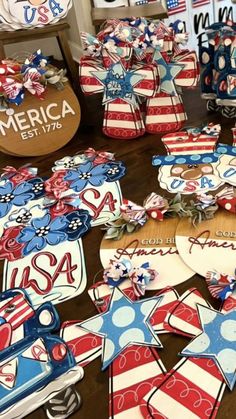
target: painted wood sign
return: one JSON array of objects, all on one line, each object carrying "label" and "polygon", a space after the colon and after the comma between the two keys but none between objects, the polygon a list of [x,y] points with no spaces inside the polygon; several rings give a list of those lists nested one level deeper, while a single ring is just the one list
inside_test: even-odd
[{"label": "painted wood sign", "polygon": [[235,223],[235,214],[228,213],[223,210],[219,210],[215,215],[214,219],[203,222],[196,227],[190,224],[187,219],[181,220],[176,231],[176,245],[180,255],[184,262],[192,269],[196,272],[205,277],[207,272],[213,270],[231,275],[235,273],[236,238]]},{"label": "painted wood sign", "polygon": [[0,149],[6,153],[14,155],[25,156],[36,156],[48,154],[62,147],[70,141],[75,134],[79,126],[80,120],[80,105],[73,91],[69,85],[66,85],[63,91],[57,90],[51,86],[47,86],[47,93],[44,100],[35,99],[35,96],[27,95],[21,106],[11,105],[12,111],[8,116],[4,111],[0,115]]},{"label": "painted wood sign", "polygon": [[202,193],[211,190],[215,190],[219,188],[223,182],[218,176],[216,170],[216,166],[219,156],[215,153],[216,143],[221,129],[219,125],[210,124],[202,130],[194,129],[165,135],[162,140],[168,152],[168,156],[153,156],[153,166],[160,166],[158,178],[161,187],[169,192],[174,193],[179,192],[183,194]]},{"label": "painted wood sign", "polygon": [[42,26],[48,24],[56,23],[60,19],[64,18],[67,14],[72,4],[72,0],[4,0],[3,3],[5,9],[9,14],[12,21],[17,23],[21,25],[21,27],[29,27]]},{"label": "painted wood sign", "polygon": [[100,249],[100,256],[101,262],[104,268],[108,267],[111,260],[119,262],[123,260],[128,260],[140,266],[144,263],[149,262],[151,268],[156,270],[159,274],[158,279],[150,282],[147,289],[161,289],[167,286],[173,286],[185,281],[195,274],[181,259],[175,244],[175,233],[178,222],[177,218],[172,219],[166,219],[162,222],[158,222],[154,220],[150,219],[142,229],[131,234],[126,234],[119,240],[107,240],[103,239]]},{"label": "painted wood sign", "polygon": [[35,254],[26,256],[20,260],[5,262],[4,266],[3,283],[3,290],[14,288],[19,288],[26,289],[35,307],[39,306],[45,302],[50,300],[54,305],[75,297],[79,295],[85,290],[87,282],[86,270],[82,242],[81,238],[78,241],[61,243],[56,246],[46,246],[43,251],[39,251]]},{"label": "painted wood sign", "polygon": [[236,186],[236,126],[232,129],[233,137],[233,141],[232,146],[225,144],[219,144],[217,151],[220,155],[219,162],[216,167],[216,169],[220,178],[227,183],[232,184],[230,185]]}]

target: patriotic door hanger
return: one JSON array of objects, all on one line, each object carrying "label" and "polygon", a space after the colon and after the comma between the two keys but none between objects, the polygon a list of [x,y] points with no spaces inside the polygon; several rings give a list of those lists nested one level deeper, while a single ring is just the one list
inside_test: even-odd
[{"label": "patriotic door hanger", "polygon": [[[116,335],[107,336],[104,355],[114,358],[112,363],[109,367],[109,418],[117,418],[122,415],[127,418],[139,417],[139,406],[145,394],[152,388],[159,384],[165,375],[165,368],[158,355],[148,344],[141,346],[145,338],[149,340],[145,330],[138,329],[149,323],[148,319],[142,323],[141,317],[145,316],[146,309],[143,308],[143,314],[137,318],[137,329],[132,329],[133,317],[130,317],[129,323],[126,327],[127,319],[125,312],[127,310],[133,313],[133,306],[137,311],[142,306],[142,302],[147,305],[148,310],[159,301],[158,309],[153,312],[150,322],[152,328],[148,330],[148,335],[153,330],[157,333],[166,333],[163,326],[164,319],[169,310],[179,297],[174,289],[170,288],[165,289],[159,294],[151,299],[141,300],[136,300],[139,298],[135,292],[135,288],[126,281],[125,285],[122,292],[117,288],[113,288],[105,282],[98,283],[90,289],[89,294],[98,311],[104,315],[95,318],[103,319],[103,316],[109,320],[110,313],[109,307],[115,310],[114,314],[119,310],[121,322],[110,326],[120,331],[130,329],[130,338],[121,339],[119,342],[110,340],[109,338],[114,339]],[[88,327],[90,320],[81,323],[75,322],[64,323],[62,330],[62,335],[67,342],[79,364],[85,366],[100,355],[104,347],[101,336],[89,332],[84,329],[83,324],[86,323]],[[96,329],[105,324],[104,320],[99,320]],[[114,357],[116,351],[121,352],[118,356]],[[156,339],[151,339],[154,345],[157,343]],[[139,341],[135,344],[133,344],[135,340]]]},{"label": "patriotic door hanger", "polygon": [[234,186],[236,186],[236,126],[232,129],[233,139],[232,146],[220,143],[218,146],[217,151],[220,154],[219,161],[218,165],[217,165],[216,169],[220,178],[225,182],[230,184]]},{"label": "patriotic door hanger", "polygon": [[[0,417],[5,419],[22,418],[48,402],[51,398],[56,398],[66,390],[73,392],[75,401],[78,396],[74,389],[68,389],[83,378],[83,369],[77,365],[73,356],[64,340],[52,333],[59,329],[60,323],[58,315],[51,303],[44,303],[36,310],[32,304],[26,291],[19,289],[13,289],[0,294],[0,318],[1,322],[0,331],[1,340],[0,355],[0,392],[1,396],[0,409]],[[72,406],[64,400],[64,410],[61,417],[65,418],[78,409],[79,405],[76,403]],[[57,404],[54,409],[57,410]]]},{"label": "patriotic door hanger", "polygon": [[153,156],[153,166],[160,166],[158,179],[162,188],[168,190],[168,192],[175,193],[179,192],[183,194],[202,193],[219,188],[224,183],[218,176],[216,170],[216,164],[220,156],[216,152],[216,145],[221,129],[219,125],[210,124],[202,129],[194,129],[175,133],[164,136],[162,140],[168,152],[168,156]]}]

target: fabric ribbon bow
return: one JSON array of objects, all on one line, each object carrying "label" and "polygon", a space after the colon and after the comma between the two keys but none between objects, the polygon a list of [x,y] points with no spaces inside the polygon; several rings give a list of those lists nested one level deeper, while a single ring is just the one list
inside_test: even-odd
[{"label": "fabric ribbon bow", "polygon": [[133,267],[130,261],[126,260],[119,262],[111,260],[108,268],[104,270],[103,278],[105,283],[106,283],[111,287],[117,287],[122,284],[125,280],[129,279],[130,280],[136,296],[140,297],[145,295],[146,289],[150,282],[158,278],[158,274],[155,270],[151,269],[149,263],[145,263],[138,267]]},{"label": "fabric ribbon bow", "polygon": [[24,74],[23,83],[24,88],[28,90],[31,94],[36,96],[41,97],[44,92],[45,92],[45,87],[38,81],[41,79],[41,75],[39,71],[37,69],[33,68],[28,68]]},{"label": "fabric ribbon bow", "polygon": [[209,271],[206,275],[206,281],[208,285],[208,288],[212,296],[215,298],[222,299],[220,300],[224,301],[229,297],[230,297],[235,290],[236,288],[236,276],[222,274],[216,271]]},{"label": "fabric ribbon bow", "polygon": [[113,153],[102,151],[96,151],[92,148],[88,148],[84,153],[86,157],[93,160],[93,163],[100,164],[106,163],[106,162],[115,160],[115,156]]},{"label": "fabric ribbon bow", "polygon": [[43,204],[45,208],[49,208],[53,214],[53,215],[57,216],[65,214],[69,212],[71,212],[76,208],[78,208],[81,202],[81,201],[78,197],[78,195],[72,194],[64,197],[55,197],[57,196],[50,197],[46,197],[44,200]]},{"label": "fabric ribbon bow", "polygon": [[37,175],[38,169],[36,168],[31,167],[28,165],[24,165],[17,169],[11,166],[7,166],[1,170],[3,170],[3,172],[0,178],[6,180],[13,179],[15,183],[33,178]]},{"label": "fabric ribbon bow", "polygon": [[165,212],[168,210],[169,206],[168,201],[155,193],[151,193],[145,200],[143,204],[143,207],[136,204],[131,201],[124,199],[123,204],[120,208],[122,217],[125,221],[135,225],[139,225],[143,226],[147,221],[149,217],[163,222]]}]

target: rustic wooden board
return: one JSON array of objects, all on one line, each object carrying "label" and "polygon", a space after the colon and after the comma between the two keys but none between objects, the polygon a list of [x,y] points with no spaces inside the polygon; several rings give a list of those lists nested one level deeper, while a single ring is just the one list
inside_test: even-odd
[{"label": "rustic wooden board", "polygon": [[204,221],[195,227],[186,219],[182,219],[179,224],[176,231],[176,244],[180,255],[186,264],[192,269],[204,277],[208,270],[216,270],[222,273],[234,274],[236,266],[235,260],[236,256],[236,238],[235,215],[223,210],[216,212],[215,219]]},{"label": "rustic wooden board", "polygon": [[101,243],[100,252],[100,257],[103,267],[107,268],[111,259],[116,260],[129,259],[138,267],[145,262],[149,262],[151,267],[159,272],[159,278],[157,282],[152,282],[149,289],[160,289],[169,286],[173,286],[185,281],[194,275],[193,271],[189,269],[179,256],[175,243],[175,234],[178,223],[178,218],[168,219],[160,222],[150,219],[140,230],[130,234],[125,234],[121,240],[116,241],[103,239]]},{"label": "rustic wooden board", "polygon": [[18,107],[14,105],[10,106],[14,109],[14,115],[9,116],[4,113],[0,113],[0,150],[8,154],[19,156],[38,156],[51,153],[59,149],[68,143],[76,133],[79,127],[81,114],[79,102],[71,87],[67,84],[62,92],[52,86],[48,86],[45,98],[45,100],[40,100],[26,92],[24,103]]}]

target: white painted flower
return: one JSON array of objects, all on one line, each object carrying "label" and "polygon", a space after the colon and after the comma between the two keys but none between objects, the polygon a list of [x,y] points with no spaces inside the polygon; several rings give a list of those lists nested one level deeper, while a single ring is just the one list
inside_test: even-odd
[{"label": "white painted flower", "polygon": [[68,156],[64,157],[64,158],[59,160],[55,162],[55,166],[52,169],[53,173],[54,172],[61,170],[73,169],[77,167],[81,164],[86,163],[84,162],[88,160],[87,159],[85,155],[81,154],[82,155],[76,155],[72,157]]}]

